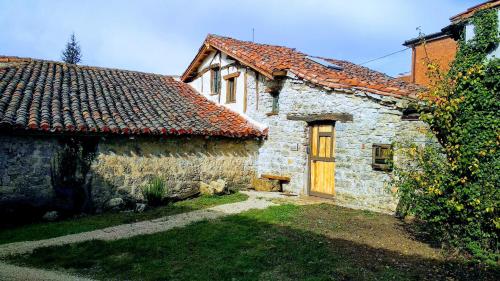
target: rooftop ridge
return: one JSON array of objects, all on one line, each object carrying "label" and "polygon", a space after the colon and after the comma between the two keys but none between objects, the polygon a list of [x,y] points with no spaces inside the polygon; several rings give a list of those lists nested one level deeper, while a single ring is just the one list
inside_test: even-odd
[{"label": "rooftop ridge", "polygon": [[255,44],[257,45],[271,47],[276,47],[289,49],[293,51],[300,52],[295,48],[283,45],[277,45],[264,43],[260,43],[247,40],[243,40],[237,39],[227,36],[220,35],[214,34],[209,33],[207,36],[207,40],[210,37],[215,37],[223,39],[227,39],[245,43]]},{"label": "rooftop ridge", "polygon": [[69,67],[76,67],[84,69],[98,70],[102,70],[119,71],[133,73],[148,75],[153,75],[162,77],[166,77],[175,78],[179,75],[169,75],[142,71],[125,69],[101,66],[83,65],[66,63],[66,62],[47,59],[34,58],[28,57],[22,57],[14,56],[0,55],[0,63],[27,63],[35,61],[42,62],[51,63]]}]

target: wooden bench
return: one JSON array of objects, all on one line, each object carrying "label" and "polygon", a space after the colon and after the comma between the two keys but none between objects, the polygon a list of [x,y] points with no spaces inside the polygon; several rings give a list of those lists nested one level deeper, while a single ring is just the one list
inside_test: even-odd
[{"label": "wooden bench", "polygon": [[261,177],[264,178],[273,180],[277,180],[281,182],[290,182],[290,177],[288,176],[283,176],[268,174],[262,174]]}]

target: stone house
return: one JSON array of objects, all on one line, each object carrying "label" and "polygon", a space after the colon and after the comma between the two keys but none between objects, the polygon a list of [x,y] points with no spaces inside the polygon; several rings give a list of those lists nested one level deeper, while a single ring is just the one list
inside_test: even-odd
[{"label": "stone house", "polygon": [[99,211],[105,208],[110,199],[121,197],[124,204],[132,204],[141,197],[140,187],[156,176],[164,176],[171,197],[183,198],[197,192],[201,183],[224,179],[230,188],[244,188],[254,175],[254,162],[260,141],[267,133],[236,113],[205,98],[188,85],[168,76],[113,69],[72,65],[58,62],[12,57],[0,57],[0,215],[3,221],[9,218],[9,214],[16,214],[15,220],[24,214],[28,217],[53,209],[72,211]]},{"label": "stone house", "polygon": [[309,56],[291,48],[255,43],[210,34],[203,43],[195,57],[180,79],[189,84],[209,99],[225,106],[268,128],[268,138],[260,145],[255,164],[256,173],[262,180],[277,179],[282,181],[283,190],[293,193],[333,198],[340,204],[374,210],[393,212],[398,201],[388,189],[387,183],[391,175],[389,162],[392,158],[391,143],[405,138],[423,142],[426,128],[408,107],[414,100],[415,95],[420,89],[416,86],[346,61]]},{"label": "stone house", "polygon": [[[498,14],[499,22],[500,20],[500,0],[490,0],[474,6],[450,18],[450,24],[437,32],[408,40],[403,43],[404,46],[412,48],[412,58],[411,71],[409,77],[404,77],[410,82],[422,85],[428,86],[431,82],[427,74],[427,60],[429,59],[437,63],[443,71],[448,71],[451,64],[455,57],[458,46],[458,41],[463,36],[465,40],[471,40],[474,36],[474,27],[470,20],[476,12],[487,9],[496,9]],[[500,57],[500,46],[491,51],[490,56]]]},{"label": "stone house", "polygon": [[391,176],[390,163],[399,161],[397,152],[392,152],[391,143],[404,138],[423,142],[426,128],[409,108],[419,87],[346,61],[309,56],[290,48],[242,41],[210,34],[180,79],[167,76],[123,70],[75,65],[43,60],[0,56],[0,211],[4,218],[6,214],[28,215],[53,209],[73,211],[102,211],[111,200],[119,197],[123,203],[131,205],[141,198],[140,187],[158,175],[166,180],[170,197],[184,198],[197,193],[201,184],[222,179],[230,189],[248,188],[251,183],[271,183],[287,192],[333,198],[339,204],[386,212],[395,211],[397,200],[386,184]]}]

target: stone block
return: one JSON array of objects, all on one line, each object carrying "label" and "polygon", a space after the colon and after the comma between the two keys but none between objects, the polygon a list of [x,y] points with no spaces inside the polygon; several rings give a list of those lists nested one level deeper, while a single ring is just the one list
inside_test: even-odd
[{"label": "stone block", "polygon": [[59,215],[57,211],[48,211],[50,212],[46,212],[43,216],[42,219],[46,221],[54,221],[58,219]]},{"label": "stone block", "polygon": [[200,189],[199,189],[201,194],[212,195],[217,195],[224,194],[226,191],[226,183],[224,180],[220,179],[219,180],[213,181],[209,183],[200,182]]},{"label": "stone block", "polygon": [[257,191],[269,191],[267,192],[275,191],[273,192],[281,191],[281,185],[279,180],[264,179],[258,178],[254,178],[253,180],[252,178],[251,186]]}]

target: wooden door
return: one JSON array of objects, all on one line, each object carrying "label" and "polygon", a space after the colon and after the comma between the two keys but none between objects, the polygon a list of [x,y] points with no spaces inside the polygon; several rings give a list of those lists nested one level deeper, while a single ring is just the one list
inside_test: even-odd
[{"label": "wooden door", "polygon": [[333,196],[335,192],[334,188],[335,182],[335,130],[333,124],[317,124],[310,127],[310,152],[309,156],[310,178],[309,186],[311,195],[324,196]]}]

